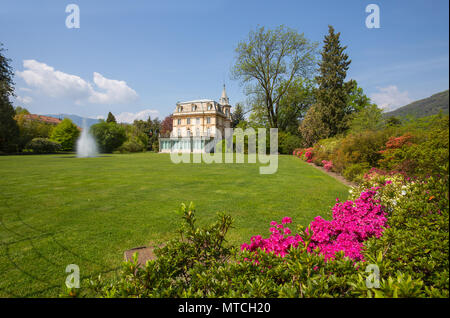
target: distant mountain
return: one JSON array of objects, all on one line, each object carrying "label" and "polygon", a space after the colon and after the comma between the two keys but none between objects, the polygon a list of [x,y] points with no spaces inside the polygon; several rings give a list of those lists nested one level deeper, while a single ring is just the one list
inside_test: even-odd
[{"label": "distant mountain", "polygon": [[442,92],[435,94],[427,98],[416,101],[409,104],[401,107],[393,111],[385,113],[384,116],[389,117],[393,116],[398,117],[412,116],[417,118],[422,117],[438,114],[442,109],[442,112],[448,114],[449,112],[449,90],[447,90]]},{"label": "distant mountain", "polygon": [[83,120],[86,120],[86,124],[88,128],[94,124],[98,123],[100,121],[97,119],[82,117],[77,115],[71,114],[48,114],[44,116],[47,116],[52,117],[60,119],[68,118],[72,120],[72,122],[81,128],[83,127]]}]

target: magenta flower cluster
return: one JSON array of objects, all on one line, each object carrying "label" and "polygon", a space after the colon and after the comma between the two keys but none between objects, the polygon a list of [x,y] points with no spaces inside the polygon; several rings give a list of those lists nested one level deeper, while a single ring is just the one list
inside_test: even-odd
[{"label": "magenta flower cluster", "polygon": [[299,242],[303,242],[299,234],[290,237],[291,231],[286,225],[293,222],[290,217],[283,217],[281,225],[274,221],[270,223],[271,227],[270,230],[271,234],[269,238],[264,239],[259,235],[251,237],[251,243],[247,244],[245,243],[241,245],[241,250],[246,250],[256,252],[260,249],[268,253],[273,252],[275,255],[283,257],[287,254],[291,246],[298,247]]},{"label": "magenta flower cluster", "polygon": [[331,221],[325,220],[319,216],[311,222],[310,227],[312,234],[311,241],[308,247],[310,251],[317,248],[326,259],[333,258],[336,252],[343,251],[344,255],[355,260],[363,260],[362,251],[363,242],[369,238],[374,236],[379,238],[387,225],[387,220],[384,208],[374,196],[379,188],[377,187],[361,193],[360,197],[354,201],[348,200],[342,203],[338,202],[333,208],[333,217]]},{"label": "magenta flower cluster", "polygon": [[[333,217],[331,221],[326,220],[319,216],[314,219],[306,230],[306,234],[311,236],[307,251],[312,252],[317,249],[326,259],[333,259],[336,252],[340,251],[344,252],[344,255],[355,260],[364,260],[361,253],[364,241],[373,236],[379,238],[387,224],[386,214],[379,200],[375,199],[375,195],[380,188],[376,187],[361,193],[360,197],[354,201],[348,200],[342,203],[338,201],[333,208]],[[242,244],[241,249],[256,252],[260,249],[268,253],[273,252],[275,255],[283,257],[288,253],[291,247],[297,248],[300,243],[305,244],[300,235],[290,236],[291,230],[285,225],[292,222],[292,218],[284,217],[281,224],[274,221],[271,222],[271,234],[269,238],[264,239],[259,235],[251,237],[251,244]]]}]

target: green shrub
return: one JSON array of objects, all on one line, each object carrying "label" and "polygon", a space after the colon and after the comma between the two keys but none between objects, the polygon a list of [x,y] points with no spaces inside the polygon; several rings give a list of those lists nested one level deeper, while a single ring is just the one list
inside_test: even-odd
[{"label": "green shrub", "polygon": [[128,140],[123,143],[118,149],[119,152],[121,153],[125,153],[142,152],[146,150],[146,146],[139,142],[135,139],[131,139],[133,140]]},{"label": "green shrub", "polygon": [[63,151],[69,151],[73,150],[75,145],[76,141],[80,134],[80,130],[78,128],[69,118],[65,118],[52,130],[50,139],[61,144]]},{"label": "green shrub", "polygon": [[302,143],[302,141],[301,137],[284,132],[279,132],[278,135],[278,145],[279,153],[282,154],[292,154],[293,150],[301,147]]},{"label": "green shrub", "polygon": [[365,163],[372,167],[377,166],[378,161],[382,156],[379,151],[382,150],[389,136],[389,130],[383,130],[379,131],[365,131],[358,134],[350,134],[342,139],[336,151],[330,157],[337,171],[342,173],[345,169],[352,164]]},{"label": "green shrub", "polygon": [[449,125],[448,116],[432,118],[434,124],[424,130],[420,131],[415,130],[415,136],[410,133],[406,133],[398,137],[391,137],[386,144],[382,153],[382,159],[378,162],[381,168],[387,170],[395,170],[400,171],[412,176],[443,175],[448,167],[449,153]]},{"label": "green shrub", "polygon": [[345,168],[343,172],[343,176],[348,180],[353,181],[357,181],[361,180],[365,172],[371,168],[369,164],[365,162],[361,163],[352,164]]},{"label": "green shrub", "polygon": [[[449,222],[448,173],[446,177],[437,179],[429,178],[424,182],[416,182],[408,189],[408,193],[404,198],[394,201],[395,205],[391,212],[388,220],[389,228],[385,230],[382,237],[378,239],[369,239],[366,243],[365,257],[370,262],[374,262],[379,265],[382,276],[386,277],[391,273],[401,272],[406,273],[414,279],[422,281],[424,285],[423,292],[430,297],[449,297]],[[377,260],[377,255],[382,251],[382,259]],[[403,191],[400,187],[399,191]]]},{"label": "green shrub", "polygon": [[46,138],[34,138],[26,145],[26,149],[30,149],[31,150],[35,153],[54,153],[62,150],[62,145],[57,142],[52,141]]},{"label": "green shrub", "polygon": [[112,122],[106,123],[108,122],[100,121],[102,122],[92,125],[90,129],[92,134],[96,140],[101,152],[110,153],[112,152],[122,145],[127,139],[125,129],[122,125]]}]

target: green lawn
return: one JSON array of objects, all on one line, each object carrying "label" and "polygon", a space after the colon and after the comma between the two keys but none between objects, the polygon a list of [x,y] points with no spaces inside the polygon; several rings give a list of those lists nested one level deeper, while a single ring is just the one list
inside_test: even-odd
[{"label": "green lawn", "polygon": [[347,187],[320,171],[291,156],[280,156],[278,172],[272,175],[260,175],[258,164],[173,164],[167,154],[141,153],[120,155],[105,155],[101,157],[80,159],[70,155],[0,156],[0,297],[35,297],[58,296],[66,279],[65,267],[69,264],[78,264],[83,278],[99,273],[109,273],[117,269],[123,259],[124,250],[173,237],[180,222],[180,217],[176,212],[181,202],[194,201],[197,211],[197,218],[202,224],[213,220],[217,212],[223,211],[233,216],[235,221],[228,240],[235,245],[249,241],[252,235],[261,234],[268,237],[269,222],[273,220],[280,221],[283,216],[291,216],[295,224],[307,225],[315,216],[331,217],[330,208],[335,202],[336,196],[344,200],[347,196]]}]

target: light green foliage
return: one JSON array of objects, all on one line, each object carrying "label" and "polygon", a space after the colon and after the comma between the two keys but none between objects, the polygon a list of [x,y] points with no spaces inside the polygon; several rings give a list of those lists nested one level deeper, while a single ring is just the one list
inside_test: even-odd
[{"label": "light green foliage", "polygon": [[369,130],[370,131],[380,130],[380,129],[384,128],[384,122],[382,114],[382,110],[378,108],[376,104],[370,104],[356,113],[351,117],[350,131],[353,133],[358,133]]},{"label": "light green foliage", "polygon": [[239,79],[246,87],[248,95],[258,95],[262,96],[262,102],[261,106],[264,108],[267,118],[269,127],[278,128],[280,111],[278,106],[281,100],[285,95],[290,87],[294,79],[300,76],[307,78],[311,77],[314,71],[314,64],[317,44],[313,43],[306,39],[304,35],[299,33],[295,30],[281,26],[275,29],[267,29],[264,27],[259,27],[255,30],[250,32],[247,40],[239,43],[236,49],[237,56],[235,64],[232,71],[234,78]]},{"label": "light green foliage", "polygon": [[320,109],[316,103],[315,105],[311,106],[306,114],[306,115],[299,128],[303,141],[304,147],[309,147],[313,145],[321,139],[326,138],[330,136],[330,132],[329,128],[323,121],[320,113]]},{"label": "light green foliage", "polygon": [[51,140],[60,143],[63,151],[70,151],[74,149],[76,141],[80,134],[78,128],[69,118],[65,118],[53,129],[50,138]]}]

